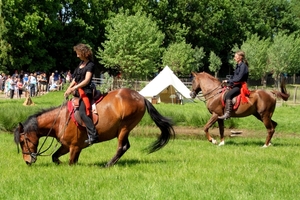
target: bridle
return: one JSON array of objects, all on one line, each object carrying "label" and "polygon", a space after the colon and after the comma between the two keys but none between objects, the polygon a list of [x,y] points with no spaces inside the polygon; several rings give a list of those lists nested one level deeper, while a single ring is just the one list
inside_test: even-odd
[{"label": "bridle", "polygon": [[[39,145],[30,141],[30,140],[27,135],[27,133],[23,133],[20,135],[24,135],[26,148],[27,148],[28,152],[24,152],[22,149],[22,152],[23,154],[30,155],[30,157],[34,160],[38,159],[37,158],[37,156],[48,156],[52,155],[52,154],[55,150],[58,145],[58,142],[51,153],[50,153],[46,155],[42,153],[44,153],[50,149],[54,142],[54,139],[56,138],[52,138],[52,140],[48,147],[45,150],[41,151],[47,140],[50,136],[51,131],[52,131],[55,124],[62,109],[62,107],[64,104],[65,103],[61,104],[59,111],[56,116],[55,120],[53,121],[52,125],[47,134],[46,137],[43,142],[39,149],[38,149],[36,153],[32,152],[29,147],[29,142],[35,146],[37,147]],[[65,129],[68,124],[66,122],[66,124],[63,130],[65,130]]]}]

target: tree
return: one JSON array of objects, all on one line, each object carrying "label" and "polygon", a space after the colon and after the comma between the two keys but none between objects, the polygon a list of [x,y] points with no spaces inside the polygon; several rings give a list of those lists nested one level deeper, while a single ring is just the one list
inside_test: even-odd
[{"label": "tree", "polygon": [[260,39],[260,38],[257,34],[253,34],[248,37],[246,41],[242,43],[241,49],[245,52],[247,61],[248,61],[249,65],[249,73],[252,79],[261,79],[261,83],[265,86],[266,86],[266,77],[269,72],[268,65],[268,56],[267,52],[270,45],[271,44],[269,39]]},{"label": "tree", "polygon": [[279,33],[280,34],[274,36],[274,39],[272,44],[268,50],[268,66],[270,71],[277,82],[278,87],[280,84],[280,78],[281,74],[293,72],[295,72],[296,67],[300,66],[299,65],[298,57],[299,53],[299,47],[296,47],[295,44],[300,44],[297,42],[295,42],[295,37],[296,36],[292,35],[289,36],[285,34]]},{"label": "tree", "polygon": [[101,63],[107,68],[111,68],[120,71],[125,79],[137,78],[142,79],[153,75],[159,66],[159,62],[162,51],[161,44],[163,43],[164,35],[158,28],[155,22],[151,20],[151,17],[148,17],[140,12],[138,12],[134,15],[130,15],[121,13],[110,19],[108,21],[106,28],[106,40],[102,43],[103,49],[98,48],[96,56],[97,58],[101,59]]},{"label": "tree", "polygon": [[43,3],[35,1],[25,0],[5,0],[3,3],[3,16],[5,20],[5,24],[7,29],[6,40],[10,47],[9,55],[11,55],[12,59],[8,64],[8,68],[12,70],[16,69],[20,70],[24,68],[29,71],[47,70],[54,66],[55,66],[55,58],[49,56],[50,47],[52,44],[52,40],[56,35],[56,31],[55,27],[57,22],[57,18],[56,14],[60,6],[59,1],[44,1]]},{"label": "tree", "polygon": [[172,69],[175,74],[180,75],[187,75],[191,74],[192,71],[198,70],[196,65],[195,62],[196,61],[194,55],[195,55],[195,51],[191,46],[190,44],[186,44],[183,40],[182,42],[171,44],[164,53],[162,59],[164,67],[166,65],[167,65]]},{"label": "tree", "polygon": [[199,48],[198,46],[195,47],[194,56],[195,62],[194,64],[197,71],[201,70],[204,66],[204,64],[203,60],[205,56],[204,48],[202,47]]},{"label": "tree", "polygon": [[209,60],[210,64],[209,67],[210,71],[214,72],[215,74],[216,79],[217,77],[219,69],[220,70],[222,63],[220,58],[212,51],[213,52],[210,52]]},{"label": "tree", "polygon": [[6,72],[7,67],[6,66],[11,62],[11,58],[8,53],[10,50],[10,46],[7,42],[5,38],[7,31],[7,29],[4,23],[4,19],[2,15],[2,10],[3,6],[2,4],[2,0],[0,0],[0,71],[5,72]]}]

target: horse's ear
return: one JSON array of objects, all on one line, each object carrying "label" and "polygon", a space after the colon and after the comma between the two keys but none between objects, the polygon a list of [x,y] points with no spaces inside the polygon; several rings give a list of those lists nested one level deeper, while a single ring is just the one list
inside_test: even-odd
[{"label": "horse's ear", "polygon": [[24,132],[24,128],[23,124],[19,122],[19,128],[18,126],[19,132],[19,133],[23,133]]},{"label": "horse's ear", "polygon": [[195,78],[197,75],[197,73],[193,72],[192,71],[192,74]]}]

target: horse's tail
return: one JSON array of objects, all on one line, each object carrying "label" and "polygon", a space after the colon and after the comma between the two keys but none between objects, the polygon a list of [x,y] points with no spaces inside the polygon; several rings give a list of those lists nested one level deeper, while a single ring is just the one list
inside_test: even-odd
[{"label": "horse's tail", "polygon": [[172,120],[161,115],[151,103],[146,99],[144,99],[145,104],[148,112],[151,118],[159,128],[161,130],[161,134],[157,140],[148,148],[149,153],[152,153],[160,149],[166,145],[169,142],[170,138],[175,136],[175,132],[173,128],[173,124]]},{"label": "horse's tail", "polygon": [[290,94],[287,93],[285,81],[284,79],[281,83],[280,87],[281,91],[278,91],[274,90],[271,92],[277,96],[277,97],[281,98],[285,101],[287,101],[290,95]]}]

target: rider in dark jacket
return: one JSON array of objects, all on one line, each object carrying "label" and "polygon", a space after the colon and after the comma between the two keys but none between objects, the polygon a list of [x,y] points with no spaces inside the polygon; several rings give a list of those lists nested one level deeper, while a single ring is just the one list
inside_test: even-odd
[{"label": "rider in dark jacket", "polygon": [[226,119],[230,118],[230,116],[232,108],[232,99],[236,96],[240,94],[241,90],[241,88],[243,92],[243,89],[248,90],[247,87],[248,76],[249,74],[248,68],[248,64],[245,58],[245,53],[242,51],[238,51],[235,53],[234,60],[237,62],[234,74],[228,81],[226,80],[223,82],[227,82],[227,86],[228,86],[232,89],[227,92],[227,93],[225,97],[225,103],[226,101],[225,108],[225,112],[223,116],[219,116],[218,118],[227,120]]}]

